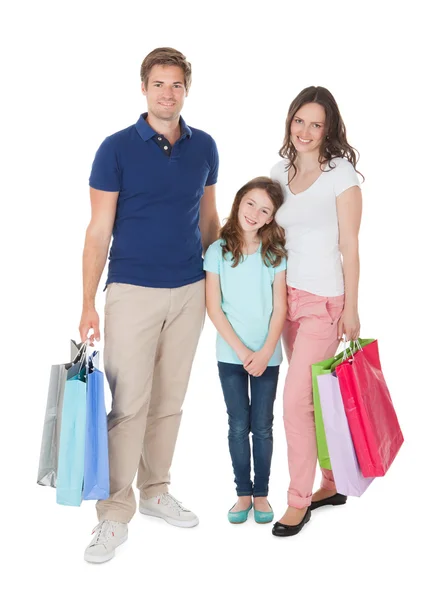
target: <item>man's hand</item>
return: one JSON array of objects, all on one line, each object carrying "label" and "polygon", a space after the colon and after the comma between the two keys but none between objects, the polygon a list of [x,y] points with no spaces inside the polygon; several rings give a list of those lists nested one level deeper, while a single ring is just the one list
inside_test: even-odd
[{"label": "man's hand", "polygon": [[272,355],[268,350],[262,348],[262,349],[249,355],[244,362],[243,365],[247,372],[251,375],[256,377],[261,376],[266,369],[269,361]]},{"label": "man's hand", "polygon": [[[99,342],[100,340],[99,317],[97,312],[94,307],[87,309],[83,309],[83,310],[79,327],[79,331],[81,340],[82,343],[89,338],[90,346],[94,346],[95,341]],[[93,333],[89,336],[90,330],[93,330]]]}]

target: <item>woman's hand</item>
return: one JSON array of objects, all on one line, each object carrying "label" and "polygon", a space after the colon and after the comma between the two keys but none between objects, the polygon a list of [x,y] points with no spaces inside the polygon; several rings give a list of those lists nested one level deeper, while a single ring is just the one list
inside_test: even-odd
[{"label": "woman's hand", "polygon": [[246,371],[251,375],[256,377],[261,376],[266,369],[269,361],[272,355],[267,349],[263,348],[262,349],[249,355],[246,359],[243,365]]},{"label": "woman's hand", "polygon": [[340,318],[338,322],[338,339],[342,340],[343,338],[344,333],[347,341],[357,340],[360,334],[360,325],[359,316],[357,310],[350,309],[345,307]]}]

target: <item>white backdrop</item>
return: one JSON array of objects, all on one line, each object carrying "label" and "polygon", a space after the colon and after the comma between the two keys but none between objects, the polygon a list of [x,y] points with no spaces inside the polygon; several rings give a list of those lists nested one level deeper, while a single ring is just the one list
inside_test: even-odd
[{"label": "white backdrop", "polygon": [[[128,591],[159,598],[272,597],[332,598],[342,593],[349,598],[423,596],[431,531],[427,510],[430,486],[430,389],[427,385],[430,326],[430,166],[430,102],[426,90],[431,55],[423,2],[255,2],[88,2],[17,2],[4,13],[2,40],[2,227],[1,231],[3,411],[1,443],[4,574],[0,581],[12,599],[39,592],[46,598],[113,598]],[[104,137],[135,122],[145,107],[139,76],[141,61],[150,50],[166,45],[180,49],[193,64],[193,83],[183,114],[188,124],[207,131],[217,140],[220,156],[218,207],[222,219],[227,216],[236,190],[250,178],[267,173],[278,159],[289,102],[307,85],[323,85],[334,94],[346,123],[349,142],[362,153],[358,168],[365,176],[361,252],[360,314],[363,337],[378,337],[383,367],[407,442],[386,477],[376,481],[361,499],[351,499],[345,508],[320,510],[300,535],[291,539],[274,539],[270,527],[249,522],[234,528],[225,517],[235,498],[227,441],[227,420],[216,369],[213,326],[207,320],[192,373],[172,473],[172,492],[201,517],[200,527],[185,531],[137,514],[131,523],[129,542],[118,550],[114,561],[99,567],[84,563],[82,555],[96,520],[92,501],[78,509],[56,506],[54,491],[35,484],[50,365],[67,360],[70,337],[76,337],[81,308],[81,253],[89,215],[88,178],[95,151]],[[281,396],[287,365],[284,361],[275,411],[274,444],[270,499],[277,519],[285,512],[287,472]],[[104,297],[100,290],[96,304],[102,318]],[[429,545],[424,554],[419,547],[424,540]]]}]

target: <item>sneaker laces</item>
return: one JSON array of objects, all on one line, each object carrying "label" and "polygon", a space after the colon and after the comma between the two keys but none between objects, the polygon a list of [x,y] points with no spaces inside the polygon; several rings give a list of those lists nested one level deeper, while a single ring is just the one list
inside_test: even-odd
[{"label": "sneaker laces", "polygon": [[180,511],[181,512],[191,512],[183,506],[180,501],[179,501],[173,496],[170,493],[166,492],[165,493],[161,495],[161,502],[166,505],[168,505]]},{"label": "sneaker laces", "polygon": [[96,534],[90,545],[91,546],[100,545],[98,544],[104,545],[108,542],[110,538],[114,536],[114,527],[112,521],[104,520],[97,525],[92,532],[92,534]]}]

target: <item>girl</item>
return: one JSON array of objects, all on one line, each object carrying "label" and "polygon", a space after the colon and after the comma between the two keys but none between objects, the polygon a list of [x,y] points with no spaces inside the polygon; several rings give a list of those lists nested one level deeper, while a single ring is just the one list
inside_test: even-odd
[{"label": "girl", "polygon": [[[218,370],[229,417],[229,446],[237,489],[238,500],[228,513],[230,523],[246,522],[254,497],[254,514],[256,522],[267,523],[273,521],[273,512],[267,500],[273,441],[272,432],[273,410],[280,364],[282,360],[280,338],[286,315],[286,295],[285,282],[286,264],[285,241],[282,228],[274,221],[274,214],[283,204],[283,193],[279,184],[266,177],[259,177],[246,184],[237,192],[229,218],[221,230],[219,239],[210,246],[205,256],[207,311],[218,332],[217,345]],[[251,454],[249,436],[252,431],[254,482],[251,481]],[[251,390],[250,399],[248,391],[249,381]]]},{"label": "girl", "polygon": [[361,217],[362,201],[356,169],[357,159],[356,152],[347,142],[345,127],[335,100],[327,89],[320,87],[310,87],[303,90],[293,101],[288,111],[284,143],[279,155],[284,159],[273,167],[271,176],[283,186],[285,201],[276,216],[276,221],[285,229],[287,250],[290,257],[287,270],[288,313],[283,333],[283,340],[289,363],[289,368],[284,390],[284,422],[288,447],[288,460],[291,481],[288,492],[288,507],[283,517],[273,527],[273,535],[288,536],[297,534],[309,520],[312,510],[321,506],[345,503],[347,497],[337,494],[331,471],[323,470],[321,488],[312,496],[317,456],[312,394],[311,365],[334,355],[342,335],[352,341],[359,337],[358,294],[359,267],[358,236]]}]

